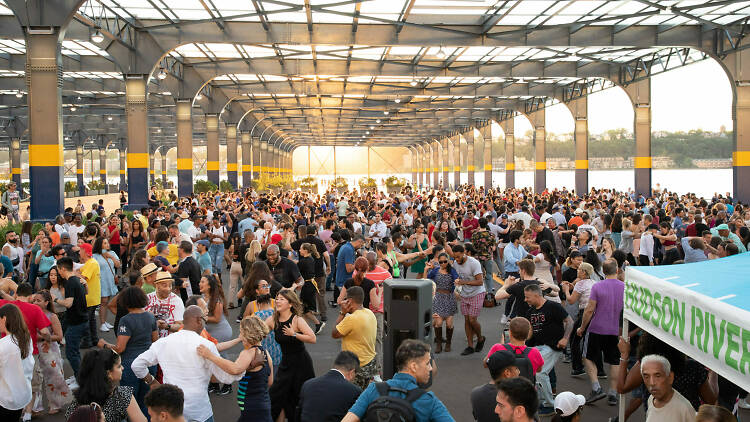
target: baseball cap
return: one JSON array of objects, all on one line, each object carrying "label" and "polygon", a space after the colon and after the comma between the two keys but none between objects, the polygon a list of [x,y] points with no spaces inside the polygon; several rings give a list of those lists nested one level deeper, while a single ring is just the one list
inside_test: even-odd
[{"label": "baseball cap", "polygon": [[581,208],[577,208],[574,212],[575,215],[579,215],[583,213],[584,212]]},{"label": "baseball cap", "polygon": [[578,395],[568,391],[557,394],[554,401],[554,409],[561,411],[561,416],[565,417],[573,415],[579,408],[585,405],[586,401],[585,397],[582,395]]},{"label": "baseball cap", "polygon": [[68,232],[62,232],[60,235],[61,239],[64,238],[70,238],[70,236]]},{"label": "baseball cap", "polygon": [[148,264],[141,268],[140,272],[143,277],[146,277],[155,273],[158,271],[158,267],[153,263],[148,263]]},{"label": "baseball cap", "polygon": [[210,246],[210,244],[208,240],[202,239],[203,240],[199,240],[195,243],[205,246],[207,248],[211,247]]},{"label": "baseball cap", "polygon": [[278,244],[282,239],[282,238],[281,234],[276,233],[271,236],[271,243],[274,244]]},{"label": "baseball cap", "polygon": [[91,257],[92,255],[92,245],[88,243],[80,243],[82,244],[78,245],[80,249],[85,251],[87,254],[87,256]]},{"label": "baseball cap", "polygon": [[509,351],[505,350],[500,350],[493,353],[487,360],[487,366],[490,372],[492,378],[499,377],[502,372],[507,368],[512,366],[516,366],[514,354]]},{"label": "baseball cap", "polygon": [[507,219],[508,217],[508,215],[504,213],[500,215],[500,218],[503,219]]}]

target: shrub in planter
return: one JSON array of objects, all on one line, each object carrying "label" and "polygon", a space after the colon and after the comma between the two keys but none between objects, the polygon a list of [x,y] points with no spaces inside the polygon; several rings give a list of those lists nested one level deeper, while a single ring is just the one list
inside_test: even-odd
[{"label": "shrub in planter", "polygon": [[395,176],[389,176],[385,181],[388,193],[398,193],[402,187],[406,185],[406,181]]},{"label": "shrub in planter", "polygon": [[76,182],[71,181],[67,181],[64,185],[64,190],[66,194],[72,194],[78,191],[78,187]]},{"label": "shrub in planter", "polygon": [[341,177],[339,177],[335,179],[331,185],[331,187],[335,189],[340,192],[347,191],[348,189],[348,183],[345,178]]},{"label": "shrub in planter", "polygon": [[358,183],[361,191],[363,192],[368,191],[376,191],[377,189],[377,183],[375,179],[365,177],[367,178],[364,178],[360,179]]},{"label": "shrub in planter", "polygon": [[227,180],[221,180],[219,184],[219,190],[223,192],[230,192],[234,190],[234,188],[231,183]]}]

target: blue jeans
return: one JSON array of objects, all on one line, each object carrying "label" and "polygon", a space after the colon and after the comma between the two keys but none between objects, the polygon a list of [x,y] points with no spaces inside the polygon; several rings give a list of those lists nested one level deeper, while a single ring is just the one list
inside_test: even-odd
[{"label": "blue jeans", "polygon": [[[133,388],[133,396],[144,415],[148,415],[148,411],[145,405],[144,399],[150,388],[146,383],[136,377],[131,368],[132,361],[122,361],[123,370],[120,385],[125,386],[129,386]],[[156,376],[156,367],[149,367],[149,372],[152,376]]]},{"label": "blue jeans", "polygon": [[487,292],[489,293],[495,290],[495,284],[492,276],[496,273],[496,265],[493,259],[486,260],[479,260],[485,273],[484,276],[484,284]]},{"label": "blue jeans", "polygon": [[221,274],[224,261],[224,243],[219,244],[213,243],[209,246],[208,252],[212,261],[212,270],[214,274]]},{"label": "blue jeans", "polygon": [[557,351],[546,345],[536,346],[537,350],[541,353],[544,362],[543,366],[536,375],[537,392],[539,392],[540,406],[554,408],[554,401],[551,384],[550,373],[562,355],[562,351]]},{"label": "blue jeans", "polygon": [[64,335],[66,344],[65,347],[65,353],[75,375],[78,375],[81,360],[80,349],[80,344],[84,335],[88,330],[88,322],[84,322],[76,325],[69,325]]},{"label": "blue jeans", "polygon": [[330,263],[331,261],[331,269],[330,274],[326,277],[325,286],[325,290],[327,290],[331,288],[334,283],[336,274],[336,261],[331,255]]}]

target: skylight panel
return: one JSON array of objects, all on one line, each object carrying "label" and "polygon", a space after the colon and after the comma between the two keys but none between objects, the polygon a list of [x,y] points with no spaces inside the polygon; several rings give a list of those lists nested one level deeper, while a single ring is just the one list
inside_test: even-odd
[{"label": "skylight panel", "polygon": [[13,15],[13,13],[7,5],[3,0],[0,0],[0,15]]},{"label": "skylight panel", "polygon": [[404,6],[404,0],[380,0],[376,1],[370,1],[362,2],[360,12],[364,15],[371,15],[394,14],[398,17]]},{"label": "skylight panel", "polygon": [[535,15],[527,15],[509,14],[501,19],[498,23],[498,25],[526,25],[537,16]]},{"label": "skylight panel", "polygon": [[566,15],[579,17],[587,15],[607,2],[598,0],[596,1],[580,1],[566,2],[567,6],[561,13]]}]

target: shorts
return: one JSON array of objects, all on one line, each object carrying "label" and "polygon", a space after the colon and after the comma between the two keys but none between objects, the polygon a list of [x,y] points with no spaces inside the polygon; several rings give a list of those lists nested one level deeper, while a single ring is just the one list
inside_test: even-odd
[{"label": "shorts", "polygon": [[377,361],[374,357],[371,361],[355,370],[355,377],[353,383],[358,386],[363,390],[367,388],[368,385],[377,374],[378,376],[378,368]]},{"label": "shorts", "polygon": [[467,297],[460,297],[460,305],[461,313],[465,316],[469,316],[478,317],[483,306],[485,291],[474,296],[466,298]]},{"label": "shorts", "polygon": [[588,332],[587,331],[584,338],[582,348],[582,353],[585,358],[594,362],[601,360],[603,356],[603,362],[612,365],[618,365],[620,357],[618,346],[619,339],[617,335],[604,335]]}]

